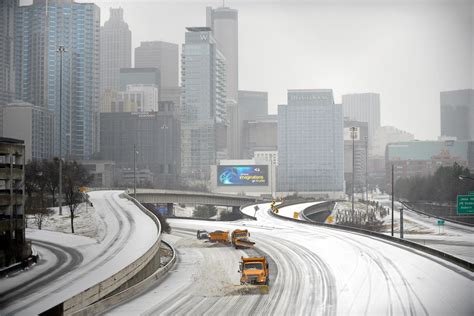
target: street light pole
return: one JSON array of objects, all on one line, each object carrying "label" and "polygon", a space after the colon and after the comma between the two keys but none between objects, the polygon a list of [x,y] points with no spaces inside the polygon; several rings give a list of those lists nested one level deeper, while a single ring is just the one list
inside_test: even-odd
[{"label": "street light pole", "polygon": [[368,136],[366,136],[365,139],[366,151],[365,155],[366,161],[365,169],[366,194],[366,216],[368,216],[369,203],[368,198]]},{"label": "street light pole", "polygon": [[404,238],[404,234],[403,219],[403,208],[400,208],[400,238],[402,239]]},{"label": "street light pole", "polygon": [[355,141],[357,128],[355,127],[351,127],[350,130],[351,134],[353,151],[352,154],[352,193],[351,191],[352,199],[352,215],[354,221],[354,195],[355,175]]},{"label": "street light pole", "polygon": [[164,172],[168,169],[167,171],[169,174],[169,168],[165,168],[168,166],[166,165],[170,166],[169,165],[167,162],[167,147],[166,136],[167,138],[166,132],[168,129],[168,127],[165,122],[161,127],[161,129],[163,132],[164,144],[163,149],[164,147],[163,154],[163,159],[164,165],[163,172]]},{"label": "street light pole", "polygon": [[395,193],[394,184],[394,166],[392,163],[391,170],[392,190],[392,200],[391,219],[391,235],[393,238],[394,234],[394,191]]},{"label": "street light pole", "polygon": [[133,153],[134,161],[134,197],[136,200],[136,185],[137,187],[136,178],[136,154],[137,156],[136,148],[136,144],[134,144],[134,149]]},{"label": "street light pole", "polygon": [[67,51],[63,45],[59,46],[57,51],[60,55],[60,73],[59,102],[59,191],[58,195],[59,205],[59,215],[62,215],[62,144],[63,146],[62,137],[62,89],[63,83],[62,85],[63,62],[63,54]]}]

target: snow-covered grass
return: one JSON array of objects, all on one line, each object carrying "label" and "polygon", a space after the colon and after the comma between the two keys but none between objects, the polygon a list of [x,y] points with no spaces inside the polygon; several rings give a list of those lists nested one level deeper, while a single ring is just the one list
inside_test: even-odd
[{"label": "snow-covered grass", "polygon": [[[74,226],[75,234],[93,238],[99,240],[104,237],[105,231],[104,223],[101,221],[94,208],[87,203],[81,203],[75,211],[74,222]],[[64,205],[62,208],[62,215],[59,215],[59,207],[48,208],[53,211],[52,215],[44,218],[42,225],[42,229],[52,231],[67,233],[71,233],[71,221],[69,207]],[[38,228],[33,215],[28,215],[27,218],[28,224],[28,228]]]}]

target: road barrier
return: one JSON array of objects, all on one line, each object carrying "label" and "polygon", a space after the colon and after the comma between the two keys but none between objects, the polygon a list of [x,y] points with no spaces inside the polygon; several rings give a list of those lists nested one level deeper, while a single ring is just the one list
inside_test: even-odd
[{"label": "road barrier", "polygon": [[358,233],[362,235],[366,235],[374,237],[380,239],[384,239],[381,241],[389,241],[412,248],[418,250],[422,251],[426,253],[448,261],[472,272],[474,272],[474,264],[468,261],[438,250],[407,240],[394,237],[371,231],[358,228],[340,225],[336,225],[321,223],[300,220],[287,217],[268,211],[271,215],[281,219],[300,223],[308,225],[318,226],[352,232]]},{"label": "road barrier", "polygon": [[163,267],[159,269],[154,273],[142,281],[120,292],[101,300],[86,307],[72,314],[75,316],[79,316],[96,315],[102,313],[110,308],[119,304],[143,292],[148,289],[152,286],[158,284],[162,278],[173,266],[176,261],[176,252],[174,248],[169,244],[164,241],[161,242],[165,244],[171,249],[172,253],[172,259]]},{"label": "road barrier", "polygon": [[143,212],[154,221],[158,229],[158,237],[155,243],[144,254],[129,265],[120,271],[97,284],[75,295],[62,303],[62,309],[65,315],[73,314],[102,299],[106,296],[137,275],[141,270],[145,268],[150,261],[156,257],[160,247],[162,234],[161,225],[157,217],[151,212],[144,207],[136,200],[125,193],[120,196],[122,196],[131,201]]}]

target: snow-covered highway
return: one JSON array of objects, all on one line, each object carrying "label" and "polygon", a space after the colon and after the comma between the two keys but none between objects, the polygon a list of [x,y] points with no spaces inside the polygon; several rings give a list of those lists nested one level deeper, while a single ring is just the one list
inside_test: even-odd
[{"label": "snow-covered highway", "polygon": [[[5,280],[0,285],[0,291],[2,298],[1,315],[15,314],[28,315],[35,315],[56,305],[113,275],[134,261],[148,250],[158,238],[158,233],[156,224],[130,201],[120,197],[121,191],[96,191],[89,194],[95,208],[103,223],[104,231],[99,240],[86,237],[49,231],[29,230],[26,238],[31,238],[41,257],[50,262],[43,262],[30,270]],[[34,280],[34,286],[17,286],[27,280]]]},{"label": "snow-covered highway", "polygon": [[[256,215],[258,221],[244,220],[230,223],[175,219],[169,220],[175,232],[167,238],[178,251],[178,263],[162,282],[142,295],[109,311],[111,315],[152,314],[266,314],[305,315],[311,314],[331,315],[406,315],[411,314],[434,315],[472,315],[474,311],[472,300],[474,277],[472,273],[435,257],[400,245],[357,234],[277,219],[268,213],[269,204],[261,205]],[[238,263],[243,251],[220,247],[203,247],[204,243],[195,239],[195,230],[200,229],[212,230],[217,229],[231,230],[239,227],[248,228],[258,250],[271,256],[275,266],[269,270],[273,277],[268,295],[241,295],[235,290],[238,283]],[[243,210],[253,217],[255,209],[251,206]]]}]

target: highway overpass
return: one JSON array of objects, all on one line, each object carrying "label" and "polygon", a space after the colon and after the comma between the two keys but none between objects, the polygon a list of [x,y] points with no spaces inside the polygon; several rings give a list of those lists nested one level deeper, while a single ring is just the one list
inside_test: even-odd
[{"label": "highway overpass", "polygon": [[[247,204],[262,201],[262,198],[256,197],[210,193],[204,192],[180,191],[151,189],[137,189],[136,195],[136,199],[142,203],[163,204],[168,204],[172,203],[185,204],[213,205],[217,206],[240,207]],[[133,195],[133,190],[128,190],[128,194]]]}]

